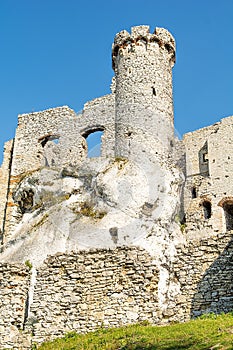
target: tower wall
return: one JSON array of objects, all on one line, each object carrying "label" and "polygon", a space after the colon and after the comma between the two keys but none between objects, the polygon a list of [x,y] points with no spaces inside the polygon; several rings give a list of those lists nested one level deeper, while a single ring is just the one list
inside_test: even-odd
[{"label": "tower wall", "polygon": [[[133,159],[138,158],[139,152],[147,152],[150,144],[156,143],[157,152],[160,144],[163,148],[163,152],[169,151],[174,130],[173,121],[172,73],[172,68],[175,61],[175,41],[171,34],[166,30],[162,28],[156,28],[154,34],[149,33],[149,26],[133,27],[130,35],[127,31],[123,31],[117,34],[114,41],[112,55],[116,79],[116,155]],[[138,143],[141,147],[136,147]]]}]

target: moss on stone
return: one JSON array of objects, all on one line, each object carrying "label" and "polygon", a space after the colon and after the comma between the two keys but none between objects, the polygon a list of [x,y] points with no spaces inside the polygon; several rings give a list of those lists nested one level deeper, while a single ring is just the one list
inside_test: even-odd
[{"label": "moss on stone", "polygon": [[94,207],[91,203],[87,202],[81,202],[78,208],[74,208],[73,206],[72,210],[77,214],[81,214],[81,215],[95,219],[101,219],[107,214],[105,211],[101,211],[94,209]]}]

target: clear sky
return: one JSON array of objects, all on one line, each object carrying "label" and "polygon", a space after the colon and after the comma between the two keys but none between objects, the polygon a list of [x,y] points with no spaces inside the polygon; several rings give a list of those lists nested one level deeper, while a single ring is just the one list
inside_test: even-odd
[{"label": "clear sky", "polygon": [[0,0],[0,38],[1,42],[0,87],[0,164],[2,159],[3,143],[14,137],[18,114],[26,113],[64,105],[68,105],[76,111],[80,111],[86,101],[110,92],[109,88],[113,72],[111,66],[111,45],[116,33],[124,29],[129,30],[132,25],[149,24],[152,31],[156,27],[166,27],[174,36],[177,43],[177,62],[173,70],[174,90],[175,124],[177,132],[181,135],[186,132],[217,122],[223,117],[233,115],[233,0],[85,0]]}]

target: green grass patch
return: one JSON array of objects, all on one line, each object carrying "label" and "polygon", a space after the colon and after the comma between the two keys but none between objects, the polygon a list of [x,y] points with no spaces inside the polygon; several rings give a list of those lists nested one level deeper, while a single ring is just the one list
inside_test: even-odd
[{"label": "green grass patch", "polygon": [[167,326],[156,326],[134,325],[120,328],[108,329],[101,329],[95,332],[89,333],[85,335],[79,335],[73,332],[67,334],[64,338],[43,344],[39,347],[34,349],[43,350],[50,350],[54,349],[59,350],[140,350],[144,349],[149,350],[180,350],[184,349],[203,350],[220,350],[233,349],[233,314],[220,315],[216,316],[210,315],[186,323],[174,324]]}]

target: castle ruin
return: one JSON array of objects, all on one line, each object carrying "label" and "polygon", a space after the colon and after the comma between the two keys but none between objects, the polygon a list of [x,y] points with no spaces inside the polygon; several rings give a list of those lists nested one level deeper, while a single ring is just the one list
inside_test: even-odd
[{"label": "castle ruin", "polygon": [[[146,320],[153,324],[163,324],[174,321],[182,322],[209,312],[221,313],[231,311],[233,307],[232,248],[233,217],[232,142],[233,117],[228,117],[213,125],[184,135],[181,141],[174,136],[173,99],[172,88],[172,69],[175,63],[175,39],[166,29],[158,28],[151,34],[149,26],[132,27],[131,34],[124,30],[116,35],[112,49],[112,63],[115,74],[111,85],[112,93],[85,103],[82,113],[77,114],[67,106],[27,114],[19,115],[15,138],[5,144],[4,158],[0,171],[0,236],[1,242],[0,265],[1,286],[0,293],[0,349],[30,349],[33,342],[38,343],[61,336],[70,331],[85,332],[102,327],[120,326]],[[88,135],[102,131],[100,157],[88,157]]]}]

